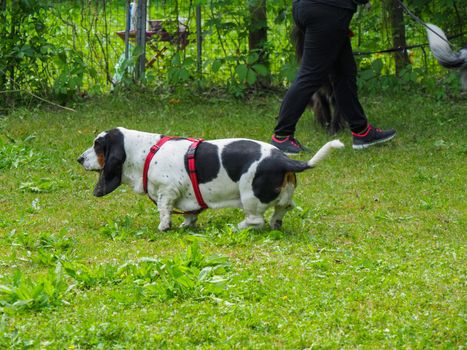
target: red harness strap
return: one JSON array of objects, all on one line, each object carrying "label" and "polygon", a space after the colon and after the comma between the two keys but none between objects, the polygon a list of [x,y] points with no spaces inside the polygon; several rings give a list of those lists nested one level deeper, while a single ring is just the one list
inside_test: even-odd
[{"label": "red harness strap", "polygon": [[[187,140],[193,142],[190,146],[186,155],[188,166],[188,174],[190,178],[196,198],[201,209],[193,212],[198,212],[204,209],[208,208],[202,197],[197,176],[196,169],[195,157],[197,148],[202,141],[202,139],[184,138]],[[148,173],[149,167],[152,160],[154,156],[165,143],[170,140],[177,137],[164,136],[153,146],[151,148],[146,158],[143,170],[143,186],[145,193],[147,193]]]},{"label": "red harness strap", "polygon": [[199,145],[203,140],[202,139],[198,139],[193,141],[186,155],[186,157],[188,164],[188,169],[189,175],[197,201],[201,208],[204,209],[208,208],[207,204],[204,201],[201,194],[197,175],[196,170],[195,160],[196,150]]},{"label": "red harness strap", "polygon": [[164,136],[154,145],[151,148],[146,158],[143,170],[143,184],[144,192],[147,193],[147,179],[148,171],[150,164],[150,163],[154,156],[157,152],[162,146],[164,144],[168,141],[172,139],[174,137]]}]

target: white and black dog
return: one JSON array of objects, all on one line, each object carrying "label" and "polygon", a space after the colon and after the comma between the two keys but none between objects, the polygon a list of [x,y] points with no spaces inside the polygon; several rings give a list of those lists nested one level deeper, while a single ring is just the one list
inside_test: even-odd
[{"label": "white and black dog", "polygon": [[427,24],[427,32],[430,48],[434,56],[443,67],[448,68],[460,69],[462,90],[467,92],[467,48],[464,47],[457,52],[452,51],[447,38],[443,31],[438,26],[431,24]]},{"label": "white and black dog", "polygon": [[[202,141],[196,150],[195,164],[199,190],[208,208],[238,207],[244,209],[245,219],[238,225],[241,229],[249,227],[262,227],[264,223],[264,213],[268,207],[274,206],[274,212],[270,221],[271,228],[280,228],[284,214],[293,207],[292,196],[296,186],[296,173],[312,168],[334,148],[340,148],[344,146],[338,139],[327,143],[307,162],[290,159],[282,152],[272,145],[254,140],[235,138]],[[99,171],[100,175],[93,194],[98,197],[111,193],[122,183],[127,184],[138,194],[145,194],[145,187],[150,198],[157,204],[160,215],[160,222],[158,229],[162,231],[169,229],[171,224],[171,214],[175,208],[184,211],[185,220],[181,226],[194,226],[200,207],[196,192],[190,178],[186,155],[192,144],[189,139],[177,138],[172,139],[161,146],[150,161],[146,160],[151,149],[164,135],[131,130],[119,127],[99,134],[94,140],[94,144],[79,157],[78,161],[87,170]],[[146,163],[148,165],[146,186],[142,178]]]}]

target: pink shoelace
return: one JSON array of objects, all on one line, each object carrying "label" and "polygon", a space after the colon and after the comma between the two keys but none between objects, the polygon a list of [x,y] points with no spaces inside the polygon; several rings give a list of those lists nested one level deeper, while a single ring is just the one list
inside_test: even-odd
[{"label": "pink shoelace", "polygon": [[288,136],[283,139],[278,139],[274,134],[273,137],[274,141],[279,142],[277,143],[282,143],[288,141],[290,141],[293,146],[299,148],[301,148],[301,146],[299,142],[292,136]]}]

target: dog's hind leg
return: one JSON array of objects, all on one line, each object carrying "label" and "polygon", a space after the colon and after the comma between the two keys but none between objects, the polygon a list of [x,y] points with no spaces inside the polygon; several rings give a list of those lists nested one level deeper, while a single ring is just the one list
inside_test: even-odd
[{"label": "dog's hind leg", "polygon": [[272,229],[279,229],[282,225],[282,220],[285,214],[295,206],[294,202],[292,200],[293,195],[296,185],[296,177],[294,173],[290,172],[285,174],[284,178],[281,192],[278,198],[274,208],[274,212],[269,222]]},{"label": "dog's hind leg", "polygon": [[264,213],[267,209],[267,205],[263,204],[257,198],[251,197],[247,199],[242,199],[243,208],[245,213],[245,218],[242,222],[238,224],[238,229],[244,229],[250,227],[257,228],[259,229],[263,227],[265,222],[264,217]]},{"label": "dog's hind leg", "polygon": [[191,214],[184,214],[184,218],[185,218],[184,222],[180,225],[180,228],[193,227],[197,226],[196,225],[197,218],[198,218],[196,214]]},{"label": "dog's hind leg", "polygon": [[282,225],[282,220],[285,214],[295,206],[296,205],[292,202],[289,204],[284,206],[282,205],[276,205],[274,208],[274,212],[270,220],[270,227],[273,229],[280,229]]}]

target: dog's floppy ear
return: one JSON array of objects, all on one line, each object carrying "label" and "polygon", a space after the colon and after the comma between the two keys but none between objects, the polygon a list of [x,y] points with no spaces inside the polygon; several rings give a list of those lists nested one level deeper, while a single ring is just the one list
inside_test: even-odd
[{"label": "dog's floppy ear", "polygon": [[124,147],[124,138],[122,133],[117,129],[112,129],[103,137],[103,150],[105,162],[103,169],[100,173],[99,178],[94,190],[94,194],[96,197],[100,197],[110,193],[116,189],[121,184],[123,164],[126,158],[126,155]]}]

